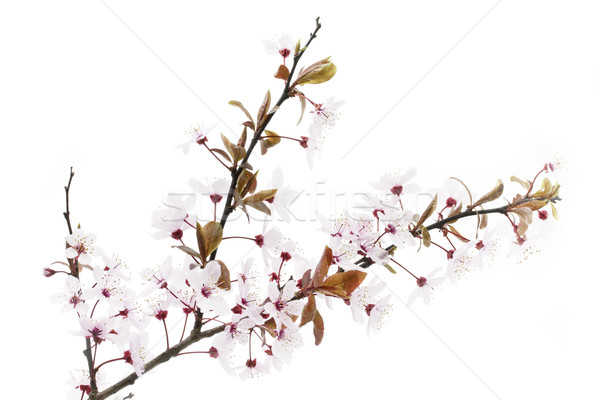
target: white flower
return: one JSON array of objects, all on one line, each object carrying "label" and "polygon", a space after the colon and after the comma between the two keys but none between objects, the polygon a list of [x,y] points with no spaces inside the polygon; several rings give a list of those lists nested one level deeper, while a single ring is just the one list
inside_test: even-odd
[{"label": "white flower", "polygon": [[388,174],[381,176],[379,181],[371,183],[371,184],[375,189],[383,191],[385,193],[390,193],[398,197],[402,194],[411,193],[416,193],[418,190],[418,186],[414,184],[407,184],[416,174],[416,168],[411,168],[405,173],[397,175]]},{"label": "white flower", "polygon": [[164,203],[166,207],[156,210],[152,212],[152,221],[151,225],[158,230],[152,234],[153,237],[159,239],[170,237],[176,240],[180,240],[183,236],[183,231],[195,225],[195,220],[189,214],[195,202],[195,196],[188,196],[184,199],[180,194],[176,196],[169,196],[168,204]]},{"label": "white flower", "polygon": [[270,372],[268,367],[264,362],[257,361],[255,357],[254,359],[248,359],[243,367],[236,367],[239,369],[241,368],[240,377],[243,381],[244,380],[250,377],[256,377],[262,374],[267,374]]},{"label": "white flower", "polygon": [[289,223],[291,220],[292,213],[290,212],[289,207],[299,196],[301,192],[296,191],[284,186],[282,169],[278,166],[273,172],[271,182],[267,187],[277,189],[277,193],[270,199],[265,200],[271,204],[270,207],[271,211],[277,214],[284,222]]},{"label": "white flower", "polygon": [[147,296],[157,289],[166,289],[174,272],[174,268],[172,266],[172,257],[168,256],[159,266],[152,268],[145,268],[141,274],[144,280],[143,284],[147,286],[143,289],[139,295],[140,298]]},{"label": "white flower", "polygon": [[220,264],[216,261],[209,261],[203,269],[195,269],[188,274],[188,280],[190,285],[196,292],[196,296],[197,306],[204,312],[212,310],[221,315],[228,314],[230,311],[227,304],[222,296],[225,291],[218,287],[218,281],[221,275],[221,269]]},{"label": "white flower", "polygon": [[215,337],[212,345],[208,352],[211,358],[214,358],[218,360],[225,371],[230,375],[234,375],[233,369],[231,365],[231,360],[230,356],[235,346],[234,342],[221,334],[216,336]]},{"label": "white flower", "polygon": [[149,358],[148,339],[148,333],[146,332],[136,334],[130,336],[129,343],[129,350],[126,351],[124,355],[126,362],[132,365],[136,374],[140,377],[144,371],[145,367],[145,361]]},{"label": "white flower", "polygon": [[62,304],[63,306],[61,309],[62,312],[66,312],[70,310],[74,310],[84,316],[87,312],[89,307],[81,296],[81,288],[79,279],[69,275],[65,278],[65,288],[63,292],[55,294],[50,297],[50,300],[54,303]]},{"label": "white flower", "polygon": [[203,145],[207,142],[206,134],[215,126],[205,129],[203,125],[199,125],[196,127],[192,127],[185,133],[191,136],[189,140],[184,143],[176,146],[182,148],[183,154],[188,154],[191,146],[195,144]]},{"label": "white flower", "polygon": [[264,310],[274,318],[278,331],[284,325],[287,327],[294,325],[291,315],[299,315],[302,310],[303,306],[302,302],[298,300],[291,300],[296,291],[295,281],[288,281],[282,290],[280,292],[275,282],[270,282],[268,288],[269,297],[271,302],[264,304]]},{"label": "white flower", "polygon": [[81,330],[73,333],[76,335],[92,339],[97,345],[107,339],[117,343],[123,338],[117,338],[118,333],[117,328],[117,320],[112,318],[102,318],[98,319],[85,316],[81,316],[79,319]]},{"label": "white flower", "polygon": [[439,267],[425,277],[419,277],[416,281],[417,286],[409,296],[407,303],[410,306],[414,302],[417,297],[422,297],[424,304],[428,304],[430,302],[432,294],[436,287],[443,283],[447,276],[437,277],[433,276],[443,268]]},{"label": "white flower", "polygon": [[263,40],[263,44],[266,51],[270,54],[278,54],[282,56],[284,64],[287,57],[291,56],[295,43],[293,37],[289,34],[282,34],[275,40]]},{"label": "white flower", "polygon": [[116,271],[109,270],[107,271],[100,267],[95,267],[93,270],[94,279],[96,283],[93,287],[84,291],[82,297],[86,299],[97,299],[106,301],[110,305],[112,309],[121,308],[125,301],[126,301],[134,298],[134,291],[124,286],[123,281],[120,274]]},{"label": "white flower", "polygon": [[66,237],[66,240],[70,247],[66,248],[65,252],[68,259],[77,259],[82,264],[90,264],[92,255],[95,255],[100,252],[92,245],[96,239],[96,235],[89,233],[86,234],[82,229],[74,229],[72,234]]},{"label": "white flower", "polygon": [[354,321],[362,323],[367,319],[367,332],[369,335],[371,331],[379,332],[385,323],[386,319],[390,312],[392,306],[389,303],[391,294],[379,299],[380,293],[385,289],[385,283],[375,278],[368,286],[361,286],[352,293],[350,299],[350,305]]},{"label": "white flower", "polygon": [[334,127],[336,123],[339,118],[340,113],[339,108],[345,103],[342,101],[336,101],[333,97],[329,97],[331,98],[326,99],[324,103],[320,104],[315,104],[315,110],[310,112],[313,114],[313,124],[317,124],[326,129]]},{"label": "white flower", "polygon": [[289,326],[291,327],[282,328],[275,332],[276,336],[271,348],[274,359],[273,362],[276,369],[280,369],[280,365],[279,360],[285,363],[290,363],[292,360],[292,352],[302,346],[303,342],[299,329],[295,325]]}]

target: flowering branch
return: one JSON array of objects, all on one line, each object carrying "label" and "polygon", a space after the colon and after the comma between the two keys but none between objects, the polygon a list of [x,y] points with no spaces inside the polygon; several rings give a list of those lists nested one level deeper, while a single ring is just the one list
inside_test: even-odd
[{"label": "flowering branch", "polygon": [[[353,217],[348,213],[333,223],[322,218],[323,229],[331,235],[317,264],[312,266],[293,242],[265,221],[262,233],[224,236],[223,231],[231,213],[239,207],[249,217],[247,206],[269,215],[286,207],[281,180],[274,174],[271,188],[257,191],[257,175],[248,161],[259,141],[262,154],[285,139],[298,142],[306,154],[310,166],[324,129],[332,127],[338,116],[336,108],[342,103],[331,98],[323,102],[313,101],[300,91],[299,86],[328,82],[338,70],[328,57],[296,71],[301,58],[322,27],[317,17],[315,28],[303,48],[288,35],[269,45],[283,58],[274,77],[286,84],[273,108],[268,90],[255,118],[238,100],[229,102],[243,111],[247,118],[237,145],[221,135],[224,148],[210,147],[202,126],[192,131],[193,139],[181,146],[186,154],[193,143],[209,151],[228,172],[231,182],[222,177],[207,186],[194,179],[189,181],[195,192],[206,194],[212,203],[209,218],[192,213],[196,197],[175,196],[153,215],[154,237],[174,239],[181,258],[174,267],[171,255],[160,264],[142,270],[141,290],[134,290],[124,282],[130,280],[129,271],[117,255],[109,257],[94,246],[96,236],[70,224],[69,193],[74,174],[72,168],[67,186],[65,219],[68,227],[65,254],[67,260],[53,263],[68,266],[68,272],[44,267],[44,276],[65,275],[65,291],[54,296],[52,300],[63,304],[63,310],[76,314],[81,330],[73,334],[85,337],[86,368],[73,375],[72,385],[81,399],[102,400],[133,384],[145,373],[181,354],[204,354],[219,361],[225,370],[236,373],[243,379],[278,369],[290,361],[292,352],[302,344],[302,327],[311,323],[315,346],[324,339],[325,324],[319,309],[326,299],[337,299],[349,307],[356,322],[367,322],[367,331],[378,331],[389,311],[391,294],[381,295],[386,284],[373,275],[366,284],[368,266],[376,264],[396,273],[392,265],[402,268],[416,283],[408,303],[420,294],[426,303],[436,286],[448,279],[455,280],[474,267],[482,267],[495,253],[494,229],[487,229],[479,240],[479,231],[487,228],[487,214],[504,214],[517,238],[514,244],[521,247],[528,239],[526,234],[535,210],[540,221],[547,219],[549,206],[556,219],[559,185],[544,177],[540,190],[534,191],[534,185],[542,173],[554,171],[554,165],[548,162],[532,181],[510,178],[526,189],[503,206],[484,209],[484,205],[500,198],[505,187],[501,181],[489,192],[475,202],[467,186],[460,181],[469,196],[451,192],[442,206],[438,207],[439,192],[422,212],[414,213],[404,207],[402,197],[419,190],[410,182],[416,171],[411,170],[399,176],[385,175],[373,187],[384,192],[378,196],[366,196],[369,213]],[[314,107],[308,136],[293,137],[281,135],[266,129],[281,105],[289,98],[297,98],[301,108],[300,124],[307,104]],[[218,248],[224,239],[244,239],[254,242],[263,255],[264,275],[254,269],[254,259],[246,258],[234,277],[223,260],[216,260]],[[412,271],[412,266],[393,252],[415,244],[442,249],[448,263],[445,274],[439,275],[441,267],[423,276]],[[148,324],[158,320],[167,348],[155,357],[148,353]],[[185,318],[179,342],[171,346],[168,326],[173,310],[184,312]],[[104,373],[115,364],[130,364],[134,372],[109,386],[103,380]],[[459,233],[453,222],[473,216],[477,217],[476,241]],[[183,351],[193,344],[213,336],[211,348]],[[449,243],[448,249],[432,240],[432,231],[439,231]],[[197,246],[190,247],[185,230],[193,232]],[[289,70],[285,59],[293,54],[293,60]],[[217,323],[218,327],[202,330],[210,322]],[[187,327],[190,314],[194,316],[193,327]],[[242,346],[242,351],[233,354],[235,346]],[[221,205],[223,209],[219,221],[217,210]],[[248,129],[253,132],[247,147]]]}]

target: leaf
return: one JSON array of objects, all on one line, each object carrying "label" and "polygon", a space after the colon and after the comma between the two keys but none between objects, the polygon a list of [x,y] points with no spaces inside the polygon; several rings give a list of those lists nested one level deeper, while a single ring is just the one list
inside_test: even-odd
[{"label": "leaf", "polygon": [[289,77],[289,69],[284,65],[280,65],[274,77],[278,79],[283,79],[281,80],[287,81]]},{"label": "leaf", "polygon": [[247,216],[248,222],[249,224],[250,222],[250,218],[247,210],[245,204],[240,196],[240,195],[237,191],[234,191],[234,198],[236,206],[240,206],[242,210],[243,213]]},{"label": "leaf", "polygon": [[253,193],[257,185],[256,177],[259,171],[253,173],[245,169],[240,173],[236,186],[236,190],[240,195],[240,197],[245,197],[249,193]]},{"label": "leaf", "polygon": [[301,93],[298,97],[300,102],[301,108],[301,112],[300,117],[297,123],[298,126],[301,122],[303,118],[304,113],[306,108],[306,100],[302,94]]},{"label": "leaf", "polygon": [[238,101],[232,100],[233,101],[229,101],[229,104],[234,106],[240,108],[248,118],[251,121],[252,125],[251,129],[254,130],[254,121],[251,115],[248,111],[242,104],[242,103]]},{"label": "leaf", "polygon": [[312,269],[308,269],[303,275],[301,279],[301,288],[303,289],[307,287],[309,283],[310,282]]},{"label": "leaf", "polygon": [[[450,211],[447,218],[450,218],[455,216],[461,212],[462,208],[462,202],[455,206],[450,210]],[[455,219],[454,221],[447,222],[450,223],[452,223],[456,221]]]},{"label": "leaf", "polygon": [[395,274],[398,272],[388,264],[385,264],[384,266],[387,270],[393,274]]},{"label": "leaf", "polygon": [[245,198],[244,201],[245,203],[254,202],[261,202],[270,198],[274,197],[277,192],[277,189],[270,189],[268,190],[263,190]]},{"label": "leaf", "polygon": [[481,217],[481,220],[479,225],[479,229],[484,229],[487,227],[488,223],[488,216],[487,214],[483,214]]},{"label": "leaf", "polygon": [[529,190],[531,186],[531,182],[527,181],[525,181],[515,176],[511,176],[510,180],[512,181],[510,182],[516,182],[520,184],[525,190]]},{"label": "leaf", "polygon": [[252,165],[247,162],[240,164],[240,167],[243,168],[247,169],[248,170],[253,170],[253,169]]},{"label": "leaf", "polygon": [[316,62],[305,69],[300,73],[296,81],[293,86],[299,85],[310,84],[319,84],[325,82],[329,80],[335,75],[337,71],[337,67],[331,62],[330,57],[324,59]]},{"label": "leaf", "polygon": [[265,130],[264,133],[268,136],[264,139],[262,139],[262,140],[266,149],[273,147],[281,142],[281,139],[279,135],[273,131]]},{"label": "leaf", "polygon": [[313,332],[315,339],[315,345],[317,346],[322,342],[324,334],[324,322],[322,317],[318,310],[315,310],[315,314],[313,318]]},{"label": "leaf", "polygon": [[266,148],[263,140],[260,141],[261,151],[261,155],[265,155],[267,152],[267,148]]},{"label": "leaf", "polygon": [[322,285],[324,286],[319,286],[314,289],[316,291],[322,294],[333,297],[344,299],[349,299],[349,297],[344,290],[337,286],[326,286]]},{"label": "leaf", "polygon": [[199,253],[195,250],[189,247],[184,245],[179,245],[181,246],[172,246],[172,248],[177,248],[181,250],[185,253],[193,257],[203,258],[202,257],[200,253]]},{"label": "leaf", "polygon": [[267,111],[268,111],[270,107],[271,97],[270,91],[267,91],[267,92],[260,107],[259,108],[257,115],[257,129],[261,127],[263,124],[267,116]]},{"label": "leaf", "polygon": [[322,286],[328,286],[339,287],[349,297],[355,289],[363,282],[367,275],[364,271],[352,270],[348,271],[336,273],[327,278],[322,284]]},{"label": "leaf", "polygon": [[230,272],[223,261],[219,260],[216,261],[220,264],[221,269],[221,273],[219,278],[217,282],[217,286],[222,289],[226,290],[230,290],[231,289],[231,285]]},{"label": "leaf", "polygon": [[268,206],[267,206],[262,202],[245,202],[246,205],[254,208],[257,210],[262,212],[270,216],[271,215],[271,211]]},{"label": "leaf", "polygon": [[215,148],[211,148],[210,150],[220,155],[225,159],[230,162],[232,162],[231,158],[229,156],[226,152],[221,149]]},{"label": "leaf", "polygon": [[472,209],[483,204],[494,200],[498,198],[502,195],[504,188],[503,182],[499,179],[495,187],[489,192],[482,197],[472,205]]},{"label": "leaf", "polygon": [[555,220],[559,220],[558,212],[554,204],[552,203],[550,203],[552,212],[552,214]]},{"label": "leaf", "polygon": [[468,244],[469,240],[463,237],[458,231],[458,230],[451,225],[447,225],[446,228],[453,233],[454,233],[457,238],[461,241]]},{"label": "leaf", "polygon": [[458,178],[454,177],[450,177],[449,179],[451,179],[455,180],[461,184],[464,187],[468,194],[469,195],[470,203],[471,205],[473,202],[472,195],[468,187],[463,181]]},{"label": "leaf", "polygon": [[196,234],[200,257],[202,261],[203,265],[205,262],[208,254],[207,252],[206,241],[206,237],[203,228],[199,222],[196,222]]},{"label": "leaf", "polygon": [[234,161],[236,162],[241,160],[245,157],[246,153],[246,151],[244,147],[236,145],[230,142],[225,136],[226,135],[221,134],[221,137],[224,144],[228,152],[231,156]]},{"label": "leaf", "polygon": [[323,283],[324,279],[327,274],[332,263],[332,250],[326,245],[321,258],[315,270],[312,280],[312,286],[318,286]]},{"label": "leaf", "polygon": [[546,206],[547,202],[548,201],[542,200],[529,200],[524,202],[513,207],[514,208],[528,208],[534,211],[538,210]]},{"label": "leaf", "polygon": [[299,327],[301,327],[307,323],[312,321],[317,310],[316,309],[316,304],[315,297],[312,293],[308,296],[308,300],[303,309],[301,315],[301,321],[299,325]]},{"label": "leaf", "polygon": [[509,210],[519,217],[519,223],[517,227],[517,235],[522,236],[527,230],[529,225],[532,221],[532,213],[531,209],[527,208],[517,208]]},{"label": "leaf", "polygon": [[223,232],[223,228],[220,223],[214,221],[210,221],[201,229],[203,230],[207,256],[213,253],[213,251],[217,249],[220,244],[222,240]]},{"label": "leaf", "polygon": [[247,138],[247,126],[244,126],[241,137],[240,138],[238,141],[237,145],[243,147],[245,147],[246,142]]},{"label": "leaf", "polygon": [[415,226],[420,227],[434,212],[437,207],[437,194],[436,194],[423,213],[420,217],[418,221]]},{"label": "leaf", "polygon": [[429,233],[429,232],[425,226],[423,226],[420,228],[423,241],[423,245],[428,248],[431,244],[431,237]]}]

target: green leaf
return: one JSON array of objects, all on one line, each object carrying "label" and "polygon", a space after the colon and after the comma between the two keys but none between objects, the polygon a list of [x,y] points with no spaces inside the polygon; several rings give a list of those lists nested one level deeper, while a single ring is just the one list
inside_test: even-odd
[{"label": "green leaf", "polygon": [[300,73],[294,85],[314,84],[318,84],[326,82],[332,78],[337,72],[337,67],[331,61],[329,56],[328,58],[318,61],[305,69]]}]

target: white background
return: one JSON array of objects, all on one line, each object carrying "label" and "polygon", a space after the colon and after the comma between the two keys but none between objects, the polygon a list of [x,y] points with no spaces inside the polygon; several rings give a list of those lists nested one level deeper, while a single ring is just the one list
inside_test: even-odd
[{"label": "white background", "polygon": [[[557,153],[566,163],[562,184],[561,221],[553,226],[543,251],[519,265],[499,257],[494,267],[442,292],[428,308],[416,303],[412,313],[398,301],[384,333],[369,337],[344,308],[325,314],[326,338],[318,349],[308,342],[284,371],[250,382],[228,377],[207,358],[187,356],[162,366],[131,388],[137,398],[188,398],[281,396],[285,398],[330,397],[359,398],[389,396],[415,399],[454,398],[474,399],[597,398],[598,337],[597,186],[598,93],[600,14],[594,1],[503,1],[347,2],[174,2],[67,1],[3,3],[0,7],[0,93],[2,248],[2,361],[4,392],[16,396],[62,398],[69,368],[82,366],[81,341],[67,333],[77,326],[46,299],[61,287],[60,281],[43,279],[41,268],[64,256],[63,188],[71,165],[75,170],[72,197],[73,220],[98,235],[98,246],[119,253],[133,270],[154,265],[169,254],[168,243],[150,239],[150,214],[168,192],[186,190],[188,177],[219,177],[219,167],[198,151],[185,158],[175,146],[185,140],[182,132],[194,123],[219,124],[212,133],[238,134],[242,115],[226,102],[235,98],[255,110],[267,88],[278,94],[282,83],[271,78],[279,60],[264,53],[261,41],[286,31],[305,40],[319,15],[324,27],[304,58],[306,63],[331,55],[339,70],[333,81],[305,91],[317,101],[333,95],[346,101],[337,128],[328,134],[323,154],[311,173],[298,146],[285,142],[264,158],[252,158],[268,178],[274,165],[285,169],[286,184],[315,194],[314,181],[328,194],[361,191],[381,173],[416,166],[421,186],[433,187],[449,176],[459,176],[480,194],[512,175],[530,178]],[[318,257],[327,237],[314,235],[314,224],[294,224],[285,228],[310,257]],[[271,125],[277,133],[299,136],[307,126],[294,127],[299,107],[291,101]],[[389,275],[391,288],[406,277]]]}]

